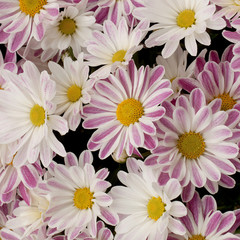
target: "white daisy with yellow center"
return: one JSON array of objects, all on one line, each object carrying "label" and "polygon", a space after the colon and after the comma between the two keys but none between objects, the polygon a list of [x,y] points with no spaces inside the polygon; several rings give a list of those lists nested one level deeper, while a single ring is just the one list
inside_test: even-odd
[{"label": "white daisy with yellow center", "polygon": [[65,156],[66,153],[64,147],[53,134],[53,129],[64,135],[68,130],[67,123],[65,119],[54,113],[56,107],[53,101],[56,91],[56,85],[54,81],[50,79],[49,74],[45,71],[40,73],[36,66],[28,60],[22,65],[23,72],[19,75],[6,71],[4,75],[9,81],[9,91],[0,91],[0,105],[2,113],[3,113],[0,119],[1,124],[5,127],[0,130],[0,144],[10,144],[11,154],[12,155],[16,154],[13,161],[13,166],[23,166],[27,161],[30,163],[34,163],[39,157],[45,167],[49,165],[52,158],[53,151],[61,156]]},{"label": "white daisy with yellow center", "polygon": [[[106,168],[95,171],[93,165],[92,166],[93,157],[90,151],[86,150],[81,153],[78,162],[74,153],[69,153],[65,159],[66,165],[55,164],[54,171],[54,177],[48,179],[47,184],[51,198],[50,206],[47,214],[50,218],[48,225],[52,228],[56,228],[58,232],[64,231],[70,240],[75,239],[79,232],[86,231],[86,227],[92,238],[96,237],[97,231],[97,217],[101,218],[106,224],[115,225],[118,223],[118,215],[111,209],[112,197],[104,192],[112,185],[105,180],[108,175],[108,171]],[[71,157],[71,161],[67,161],[70,159]]]},{"label": "white daisy with yellow center", "polygon": [[111,189],[111,194],[113,197],[113,208],[123,217],[115,229],[116,233],[116,239],[120,239],[124,240],[131,239],[137,240],[138,239],[157,239],[166,240],[169,231],[173,232],[179,235],[184,235],[186,231],[181,222],[173,217],[185,216],[187,212],[186,208],[182,202],[172,200],[179,196],[182,190],[180,184],[176,179],[172,179],[164,186],[159,186],[157,182],[157,178],[151,167],[145,166],[142,161],[131,158],[127,159],[127,166],[129,173],[121,171],[117,174],[119,179],[125,186],[116,186]]},{"label": "white daisy with yellow center", "polygon": [[63,117],[68,121],[69,127],[71,130],[75,131],[79,124],[81,119],[82,113],[83,104],[89,103],[91,98],[90,95],[90,91],[92,87],[92,82],[88,78],[89,68],[87,64],[83,60],[83,54],[79,54],[77,61],[72,61],[70,57],[64,58],[64,64],[63,68],[58,64],[54,62],[50,62],[49,65],[50,70],[52,73],[52,78],[56,83],[56,95],[54,99],[57,106],[56,110],[56,114],[60,114],[64,113]]},{"label": "white daisy with yellow center", "polygon": [[184,39],[186,49],[191,55],[196,56],[197,54],[197,41],[204,45],[210,45],[211,40],[209,35],[206,30],[207,28],[217,30],[224,28],[226,24],[224,20],[221,17],[214,21],[212,19],[216,8],[214,4],[209,4],[210,0],[180,0],[176,2],[175,0],[163,0],[160,5],[158,0],[149,0],[144,3],[145,7],[140,7],[134,10],[133,14],[136,18],[141,19],[148,18],[153,25],[149,30],[154,30],[146,41],[146,46],[149,47],[165,45],[162,51],[162,55],[165,59],[171,56],[177,48],[181,39]]}]

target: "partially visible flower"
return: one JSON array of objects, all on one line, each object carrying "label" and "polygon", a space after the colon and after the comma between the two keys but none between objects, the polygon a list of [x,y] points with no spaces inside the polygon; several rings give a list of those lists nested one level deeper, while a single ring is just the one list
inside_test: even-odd
[{"label": "partially visible flower", "polygon": [[225,22],[221,17],[214,21],[212,19],[216,8],[214,4],[209,4],[209,0],[180,0],[177,5],[175,0],[163,0],[160,5],[158,0],[149,0],[144,3],[144,7],[140,7],[134,10],[133,14],[136,18],[141,19],[147,18],[150,22],[155,24],[148,30],[154,30],[145,42],[147,47],[149,47],[165,45],[162,51],[162,56],[166,58],[170,57],[178,47],[180,40],[184,39],[186,50],[193,56],[197,56],[197,41],[204,45],[210,45],[211,41],[210,37],[206,30],[208,29],[220,30],[226,26]]},{"label": "partially visible flower", "polygon": [[170,81],[162,78],[164,74],[164,68],[160,65],[150,70],[149,65],[145,68],[142,66],[138,71],[133,60],[131,60],[127,69],[119,68],[114,76],[111,74],[108,79],[96,81],[90,103],[89,105],[84,106],[83,111],[85,118],[82,126],[87,129],[92,129],[97,128],[88,142],[88,148],[93,151],[100,149],[99,154],[100,159],[104,159],[114,152],[118,160],[125,150],[129,157],[133,154],[134,150],[140,147],[148,149],[154,149],[157,145],[156,129],[154,122],[158,121],[165,113],[165,108],[159,105],[173,93],[170,87]]},{"label": "partially visible flower", "polygon": [[35,163],[39,156],[44,166],[48,166],[52,159],[53,151],[61,156],[65,156],[66,153],[63,145],[58,141],[53,132],[54,129],[64,135],[68,130],[67,124],[66,120],[59,116],[54,114],[55,108],[55,104],[52,102],[56,92],[55,83],[50,77],[46,71],[40,73],[34,64],[28,61],[23,66],[23,73],[19,75],[13,73],[9,71],[5,71],[4,75],[6,79],[9,79],[9,91],[0,91],[0,107],[1,109],[0,124],[5,127],[0,129],[0,144],[8,144],[11,148],[11,155],[15,155],[13,162],[13,166],[23,166],[27,161],[30,163]]},{"label": "partially visible flower", "polygon": [[108,171],[106,168],[95,171],[93,165],[92,166],[93,157],[90,151],[84,151],[80,154],[78,162],[75,155],[69,152],[65,159],[66,165],[56,164],[53,170],[53,177],[50,177],[47,181],[47,185],[51,199],[49,209],[46,215],[50,217],[48,225],[51,228],[56,229],[56,232],[60,232],[64,230],[69,240],[75,239],[81,231],[86,231],[86,226],[91,237],[95,238],[97,234],[97,216],[106,223],[112,225],[116,225],[118,222],[118,215],[111,209],[112,197],[108,194],[104,192],[112,185],[109,182],[105,180],[108,175]]},{"label": "partially visible flower", "polygon": [[83,54],[79,54],[77,61],[72,61],[70,57],[64,58],[63,64],[63,68],[59,65],[57,63],[51,62],[49,64],[50,71],[52,72],[52,78],[56,83],[56,95],[53,100],[57,104],[55,113],[60,114],[64,113],[63,116],[68,122],[69,128],[74,131],[75,131],[79,124],[82,116],[82,112],[83,104],[89,103],[91,98],[90,93],[93,84],[88,78],[89,68],[87,64],[83,60]]},{"label": "partially visible flower", "polygon": [[206,240],[239,240],[240,238],[233,233],[240,224],[239,217],[240,216],[236,217],[236,215],[239,215],[239,210],[235,211],[230,211],[223,213],[217,209],[217,204],[214,198],[209,195],[205,195],[201,200],[199,195],[196,191],[191,201],[187,203],[187,215],[179,219],[185,227],[187,231],[185,235],[181,236],[174,234],[169,234],[168,240]]},{"label": "partially visible flower", "polygon": [[103,33],[99,31],[93,31],[93,39],[87,43],[87,50],[89,54],[86,54],[85,57],[89,62],[89,66],[100,66],[100,68],[93,72],[90,76],[94,78],[107,78],[109,74],[114,72],[118,66],[126,66],[132,58],[134,53],[142,49],[142,45],[140,43],[146,34],[146,31],[145,31],[149,24],[146,20],[140,22],[135,28],[130,30],[125,19],[123,17],[117,26],[112,21],[108,20],[104,21],[103,26]]},{"label": "partially visible flower", "polygon": [[37,0],[33,2],[25,0],[0,0],[0,21],[1,25],[0,30],[0,43],[8,43],[8,47],[9,51],[14,52],[16,51],[30,40],[33,38],[39,41],[42,39],[45,33],[45,25],[53,20],[58,16],[59,10],[59,6],[56,0]]},{"label": "partially visible flower", "polygon": [[110,192],[114,200],[113,203],[113,207],[121,217],[119,224],[115,228],[116,233],[115,240],[126,240],[130,239],[135,240],[151,240],[156,239],[167,240],[168,232],[170,231],[180,235],[184,235],[186,231],[184,227],[176,217],[180,217],[185,216],[187,212],[184,204],[178,201],[172,201],[181,194],[182,187],[176,179],[172,179],[164,186],[159,186],[157,182],[157,178],[151,167],[145,166],[141,160],[137,160],[133,158],[128,158],[127,163],[128,173],[122,171],[118,172],[118,179],[126,186],[114,186]]}]

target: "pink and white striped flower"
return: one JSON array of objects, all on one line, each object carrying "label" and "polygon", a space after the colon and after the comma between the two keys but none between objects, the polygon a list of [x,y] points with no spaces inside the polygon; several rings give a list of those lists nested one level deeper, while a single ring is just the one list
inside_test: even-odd
[{"label": "pink and white striped flower", "polygon": [[[189,201],[192,197],[196,186],[199,188],[204,187],[212,193],[218,192],[218,184],[225,186],[230,183],[232,188],[235,183],[229,176],[236,172],[236,168],[231,160],[237,157],[239,150],[237,144],[230,138],[234,136],[232,129],[228,126],[229,115],[224,111],[220,111],[220,100],[216,99],[207,106],[205,96],[200,89],[194,89],[190,94],[189,98],[183,95],[177,98],[175,106],[169,102],[164,105],[168,110],[165,116],[157,122],[157,128],[159,140],[158,147],[152,151],[154,153],[145,159],[145,164],[154,166],[160,170],[159,182],[162,186],[170,178],[175,178],[179,180],[184,188],[182,194],[183,201]],[[239,122],[239,113],[235,109],[233,118],[236,118]]]},{"label": "pink and white striped flower", "polygon": [[186,50],[193,56],[197,56],[197,41],[204,45],[210,45],[211,41],[210,37],[206,30],[208,29],[220,30],[226,26],[226,22],[221,17],[213,21],[212,18],[217,7],[213,4],[209,4],[210,0],[179,0],[177,4],[175,0],[163,0],[160,5],[158,0],[149,0],[144,2],[144,7],[140,7],[134,10],[133,14],[136,18],[141,19],[147,18],[151,23],[155,23],[148,29],[153,31],[145,42],[147,47],[159,46],[164,45],[162,52],[162,56],[165,58],[170,57],[178,47],[180,40],[184,39]]},{"label": "pink and white striped flower", "polygon": [[86,54],[85,57],[89,62],[89,66],[102,66],[91,74],[90,77],[97,78],[107,78],[110,73],[115,71],[117,67],[122,66],[126,66],[132,58],[134,53],[142,49],[142,45],[140,43],[146,34],[147,32],[145,31],[149,24],[149,22],[145,20],[140,22],[134,29],[129,29],[126,21],[123,17],[116,26],[112,21],[108,20],[104,21],[103,26],[103,33],[99,31],[93,31],[93,39],[87,43],[87,50],[89,54]]},{"label": "pink and white striped flower", "polygon": [[162,78],[164,74],[164,68],[160,65],[150,70],[149,65],[144,69],[143,65],[138,71],[133,61],[130,62],[127,70],[120,68],[117,70],[115,75],[110,75],[108,79],[96,81],[90,104],[83,108],[83,112],[86,117],[83,123],[83,127],[89,129],[97,128],[88,142],[88,148],[93,151],[100,149],[99,155],[100,159],[104,159],[114,152],[118,160],[125,149],[128,156],[131,156],[134,150],[140,147],[148,149],[154,149],[157,145],[156,129],[154,122],[158,121],[165,113],[165,109],[159,105],[171,95],[173,91],[170,87],[170,81]]},{"label": "pink and white striped flower", "polygon": [[16,51],[30,40],[32,37],[38,41],[42,39],[45,33],[45,24],[50,21],[54,20],[58,16],[59,10],[59,6],[56,0],[38,0],[34,1],[20,0],[0,0],[0,21],[1,25],[0,30],[0,43],[8,43],[8,47],[9,51],[14,52]]},{"label": "pink and white striped flower", "polygon": [[86,150],[81,153],[78,161],[74,153],[68,153],[65,159],[66,165],[55,164],[53,168],[53,177],[47,180],[47,185],[51,199],[49,209],[47,214],[50,218],[48,225],[50,228],[55,229],[54,233],[63,231],[64,229],[69,240],[75,239],[81,231],[86,231],[86,226],[91,237],[95,238],[97,234],[97,216],[106,223],[112,225],[116,225],[118,222],[118,215],[111,209],[112,197],[104,192],[112,185],[109,182],[105,180],[108,175],[108,170],[105,168],[98,170],[96,173],[92,164],[93,157],[90,151]]},{"label": "pink and white striped flower", "polygon": [[56,88],[55,82],[51,80],[49,74],[45,71],[40,73],[34,64],[28,61],[23,66],[23,73],[18,75],[6,70],[4,77],[9,79],[9,91],[0,91],[0,108],[2,113],[0,117],[0,123],[4,126],[0,131],[0,144],[9,144],[11,157],[15,154],[13,161],[13,166],[23,166],[26,162],[35,163],[39,156],[41,161],[45,167],[48,166],[52,159],[53,151],[61,156],[65,156],[66,154],[64,147],[57,139],[53,133],[53,129],[57,131],[61,134],[65,134],[68,130],[67,121],[54,113],[56,107],[53,101],[56,91],[55,86]]},{"label": "pink and white striped flower", "polygon": [[240,238],[233,233],[237,228],[240,224],[239,217],[239,210],[234,211],[230,211],[223,213],[217,209],[217,204],[214,198],[210,195],[206,195],[201,199],[198,193],[196,191],[191,201],[187,203],[187,215],[179,219],[185,227],[187,231],[185,236],[179,236],[175,234],[170,234],[167,240],[206,240],[239,240]]},{"label": "pink and white striped flower", "polygon": [[172,200],[180,195],[182,189],[180,183],[175,179],[171,179],[163,186],[159,186],[157,182],[157,177],[151,167],[145,166],[141,160],[137,160],[133,158],[128,158],[127,163],[128,173],[122,171],[118,172],[118,179],[126,186],[114,186],[110,192],[114,200],[113,203],[113,207],[121,217],[119,223],[115,228],[116,233],[115,240],[126,240],[130,239],[135,240],[152,240],[156,239],[167,240],[168,232],[171,231],[180,235],[184,235],[186,231],[180,221],[175,218],[178,217],[185,216],[187,212],[186,208],[182,202]]}]

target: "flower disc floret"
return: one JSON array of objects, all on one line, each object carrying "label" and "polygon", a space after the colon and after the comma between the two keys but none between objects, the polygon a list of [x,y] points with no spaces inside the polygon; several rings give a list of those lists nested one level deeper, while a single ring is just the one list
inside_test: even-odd
[{"label": "flower disc floret", "polygon": [[222,93],[224,94],[220,94],[216,97],[214,98],[218,98],[222,100],[221,110],[228,111],[226,110],[233,109],[234,105],[238,102],[232,98],[228,93]]},{"label": "flower disc floret", "polygon": [[182,11],[181,11],[177,17],[177,24],[179,27],[186,28],[190,27],[194,24],[195,24],[196,19],[195,18],[195,12],[193,10],[187,9]]},{"label": "flower disc floret", "polygon": [[59,31],[63,34],[67,35],[71,35],[75,33],[76,29],[77,28],[76,23],[74,19],[67,18],[63,18],[65,19],[61,20],[58,27],[59,27]]},{"label": "flower disc floret", "polygon": [[206,238],[201,235],[194,235],[189,238],[187,239],[190,240],[206,240],[204,239]]},{"label": "flower disc floret", "polygon": [[85,209],[92,208],[93,202],[93,194],[95,194],[91,192],[89,188],[85,187],[83,188],[79,188],[75,190],[73,201],[74,201],[74,205],[78,208],[82,210]]},{"label": "flower disc floret", "polygon": [[113,63],[117,61],[121,62],[125,61],[124,57],[125,58],[126,51],[124,50],[120,50],[118,51],[117,52],[113,54],[112,60],[112,64]]},{"label": "flower disc floret", "polygon": [[32,108],[30,112],[30,119],[33,125],[38,126],[38,127],[44,124],[45,120],[45,111],[43,107],[37,104],[35,104]]},{"label": "flower disc floret", "polygon": [[81,88],[75,84],[71,86],[70,86],[67,91],[67,96],[70,102],[74,102],[78,101],[81,97],[82,96],[81,92]]},{"label": "flower disc floret", "polygon": [[148,202],[147,209],[149,218],[150,218],[156,221],[162,216],[165,211],[165,205],[162,200],[161,197],[152,197]]},{"label": "flower disc floret", "polygon": [[141,118],[144,113],[144,109],[140,101],[137,100],[133,98],[130,98],[123,101],[119,104],[118,105],[116,113],[117,117],[117,118],[123,125],[128,126],[131,124],[133,124],[136,122],[138,122],[139,118]]},{"label": "flower disc floret", "polygon": [[19,4],[21,11],[25,13],[27,15],[31,15],[29,16],[34,17],[35,15],[35,14],[39,13],[42,8],[43,10],[43,6],[47,4],[47,0],[19,0]]},{"label": "flower disc floret", "polygon": [[179,138],[177,142],[177,147],[182,155],[189,159],[195,159],[199,157],[204,153],[205,149],[205,143],[203,138],[201,134],[190,131],[179,136]]}]

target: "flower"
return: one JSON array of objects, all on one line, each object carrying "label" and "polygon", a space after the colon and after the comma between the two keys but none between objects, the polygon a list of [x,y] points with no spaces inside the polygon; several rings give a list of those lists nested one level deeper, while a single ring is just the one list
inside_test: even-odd
[{"label": "flower", "polygon": [[116,233],[115,240],[123,240],[130,239],[135,240],[140,239],[144,240],[146,239],[150,240],[157,239],[166,240],[168,235],[168,231],[171,231],[177,234],[181,235],[185,234],[185,229],[178,219],[177,221],[174,217],[178,217],[186,215],[186,208],[183,203],[176,201],[171,201],[181,194],[181,187],[179,183],[176,179],[172,179],[164,186],[159,186],[157,182],[157,178],[151,167],[145,166],[143,162],[130,157],[127,161],[127,166],[129,173],[121,171],[118,172],[118,178],[125,186],[114,186],[110,192],[114,200],[113,203],[113,207],[121,217],[119,224],[115,228]]},{"label": "flower", "polygon": [[[145,164],[159,167],[160,174],[159,179],[159,184],[165,184],[166,173],[171,178],[175,178],[179,180],[184,188],[182,194],[183,200],[188,201],[192,198],[195,187],[201,188],[203,186],[212,193],[216,193],[219,181],[225,182],[224,180],[236,172],[236,168],[230,159],[236,158],[239,150],[236,142],[232,142],[231,139],[233,132],[231,128],[227,126],[228,113],[224,111],[214,111],[217,105],[220,107],[220,100],[216,99],[209,105],[206,104],[205,96],[201,90],[197,88],[190,93],[189,98],[183,95],[177,98],[175,106],[169,103],[166,103],[170,113],[166,115],[157,122],[157,128],[159,139],[159,143],[157,148],[153,150],[153,154],[146,158]],[[239,119],[239,114],[237,114],[237,119]]]},{"label": "flower", "polygon": [[57,104],[55,113],[60,114],[64,113],[63,116],[68,122],[69,128],[75,131],[80,123],[82,113],[83,103],[86,104],[90,102],[90,91],[92,87],[91,81],[87,81],[88,77],[89,68],[86,63],[83,62],[83,54],[80,54],[77,61],[73,61],[68,57],[64,58],[64,68],[54,62],[49,62],[49,67],[52,73],[52,78],[56,83],[56,95],[54,99],[56,104]]},{"label": "flower", "polygon": [[74,6],[69,6],[64,9],[59,15],[57,19],[51,22],[48,26],[45,34],[42,40],[39,44],[42,48],[44,50],[41,56],[42,61],[44,62],[48,60],[57,54],[57,53],[61,55],[62,52],[70,47],[72,48],[74,56],[76,57],[82,52],[82,47],[86,47],[85,41],[92,39],[92,31],[97,28],[94,17],[92,12],[87,11],[87,0],[83,0]]},{"label": "flower", "polygon": [[191,55],[196,56],[197,54],[197,41],[204,45],[210,45],[211,40],[209,35],[206,31],[207,28],[217,30],[224,28],[226,24],[224,20],[221,17],[214,21],[212,20],[215,10],[215,4],[209,4],[209,0],[180,0],[176,5],[176,1],[172,0],[163,0],[160,5],[158,0],[149,0],[144,3],[144,7],[140,7],[134,10],[133,14],[136,18],[141,19],[145,18],[149,19],[151,23],[156,23],[148,30],[154,30],[154,31],[145,42],[147,47],[149,47],[165,45],[162,51],[162,56],[166,58],[170,57],[177,48],[181,39],[184,39],[186,49]]},{"label": "flower", "polygon": [[186,232],[185,236],[178,236],[175,234],[170,234],[167,240],[183,240],[187,239],[192,240],[206,240],[204,239],[213,240],[229,240],[227,239],[235,240],[239,240],[240,238],[232,233],[240,224],[238,215],[239,215],[239,210],[235,211],[230,211],[223,213],[217,209],[217,204],[214,198],[209,195],[205,195],[201,200],[199,194],[195,192],[192,200],[187,203],[187,215],[179,219],[186,228],[187,232]]},{"label": "flower", "polygon": [[0,0],[0,24],[1,22],[0,33],[1,36],[0,41],[2,43],[8,43],[8,47],[9,51],[14,52],[16,51],[30,40],[32,37],[38,41],[42,39],[45,33],[45,24],[55,19],[58,15],[59,11],[59,7],[56,0],[38,0],[34,1],[20,0]]},{"label": "flower", "polygon": [[103,33],[99,31],[93,31],[93,39],[87,43],[87,50],[89,54],[86,54],[85,57],[89,62],[89,66],[99,66],[104,65],[92,73],[89,77],[96,78],[107,78],[111,71],[113,73],[117,67],[122,66],[126,66],[132,58],[133,54],[140,50],[143,47],[140,44],[145,35],[144,31],[148,26],[148,21],[143,21],[138,24],[134,29],[129,31],[126,20],[122,18],[117,26],[111,20],[106,20],[103,25]]},{"label": "flower", "polygon": [[92,165],[93,158],[90,151],[86,150],[81,153],[78,162],[75,155],[69,152],[65,159],[67,166],[58,164],[54,166],[53,177],[47,180],[47,185],[51,199],[50,205],[47,214],[50,218],[48,225],[51,228],[56,228],[58,232],[65,230],[65,233],[70,240],[76,238],[81,231],[85,231],[87,226],[89,233],[92,237],[96,237],[97,231],[96,219],[98,217],[108,224],[112,225],[116,225],[118,221],[118,215],[111,209],[112,199],[109,194],[104,193],[111,184],[105,180],[108,175],[108,171],[106,168],[95,171]]},{"label": "flower", "polygon": [[89,105],[83,107],[83,111],[85,118],[83,123],[83,127],[89,129],[97,128],[88,143],[88,149],[93,150],[100,149],[99,154],[100,159],[104,159],[115,151],[115,158],[118,160],[125,149],[129,157],[137,147],[142,147],[148,149],[154,149],[157,145],[156,129],[153,123],[159,119],[165,114],[165,110],[160,104],[172,94],[170,87],[170,81],[162,78],[164,74],[164,67],[158,66],[151,70],[148,66],[144,69],[143,65],[138,71],[133,61],[130,61],[128,69],[119,68],[115,75],[110,75],[107,80],[100,80],[96,81],[93,94]]},{"label": "flower", "polygon": [[23,73],[18,75],[6,70],[3,76],[9,80],[9,91],[0,91],[0,106],[2,113],[0,119],[0,123],[3,127],[0,131],[0,144],[9,144],[11,151],[10,156],[16,155],[13,160],[13,166],[22,166],[27,162],[32,163],[36,162],[39,156],[44,166],[48,166],[52,159],[52,151],[62,156],[66,154],[64,147],[53,134],[53,129],[64,135],[68,130],[67,124],[66,120],[59,116],[54,114],[55,106],[52,101],[56,92],[55,87],[55,82],[51,80],[46,70],[40,73],[34,64],[27,60],[22,67],[23,69]]}]

